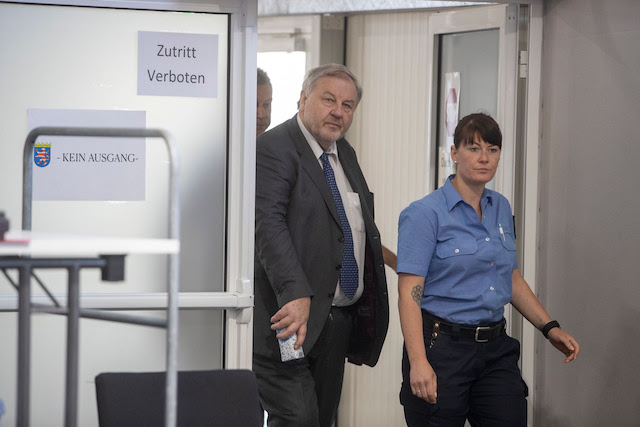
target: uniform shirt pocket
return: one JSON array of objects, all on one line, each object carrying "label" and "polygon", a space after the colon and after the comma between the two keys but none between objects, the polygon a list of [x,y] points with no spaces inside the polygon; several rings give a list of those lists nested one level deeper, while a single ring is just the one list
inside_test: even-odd
[{"label": "uniform shirt pocket", "polygon": [[504,230],[504,238],[500,239],[502,244],[504,248],[510,251],[516,251],[515,240],[515,239],[511,230]]},{"label": "uniform shirt pocket", "polygon": [[436,243],[436,255],[442,259],[462,255],[468,255],[476,253],[478,248],[476,240],[467,238],[455,238]]}]

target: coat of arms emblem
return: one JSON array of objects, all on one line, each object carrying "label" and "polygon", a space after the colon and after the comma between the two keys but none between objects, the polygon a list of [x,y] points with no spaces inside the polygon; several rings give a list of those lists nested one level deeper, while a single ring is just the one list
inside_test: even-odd
[{"label": "coat of arms emblem", "polygon": [[46,167],[50,163],[51,153],[51,143],[36,143],[34,149],[34,163],[39,167]]}]

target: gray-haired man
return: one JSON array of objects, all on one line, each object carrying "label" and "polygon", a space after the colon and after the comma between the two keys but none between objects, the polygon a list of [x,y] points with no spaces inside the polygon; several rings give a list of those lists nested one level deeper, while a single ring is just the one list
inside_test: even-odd
[{"label": "gray-haired man", "polygon": [[[362,90],[352,71],[341,65],[331,64],[309,70],[303,84],[298,115],[258,137],[257,146],[255,296],[254,339],[254,370],[257,374],[262,405],[269,414],[268,426],[331,426],[335,419],[343,380],[345,357],[352,363],[375,366],[388,328],[388,296],[380,236],[373,219],[373,195],[369,190],[352,148],[343,137],[352,122],[354,112],[362,96]],[[296,346],[304,349],[305,358],[282,362],[277,338],[284,339],[296,333]]]}]

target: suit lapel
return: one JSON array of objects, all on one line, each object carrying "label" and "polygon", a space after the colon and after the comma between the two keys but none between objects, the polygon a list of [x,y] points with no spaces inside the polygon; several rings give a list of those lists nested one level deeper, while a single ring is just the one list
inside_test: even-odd
[{"label": "suit lapel", "polygon": [[317,187],[334,219],[339,226],[340,222],[339,217],[332,194],[323,171],[320,165],[298,125],[296,116],[289,121],[289,134],[301,158],[301,164],[303,168]]}]

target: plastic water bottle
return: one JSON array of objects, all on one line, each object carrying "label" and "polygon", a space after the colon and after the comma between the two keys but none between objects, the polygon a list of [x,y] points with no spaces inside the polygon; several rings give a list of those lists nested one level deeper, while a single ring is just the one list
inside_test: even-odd
[{"label": "plastic water bottle", "polygon": [[[294,345],[297,340],[297,334],[295,333],[287,339],[278,339],[279,343],[280,350],[281,356],[281,360],[284,362],[291,360],[303,358],[304,356],[303,348],[294,349]],[[282,330],[277,330],[278,334]]]}]

